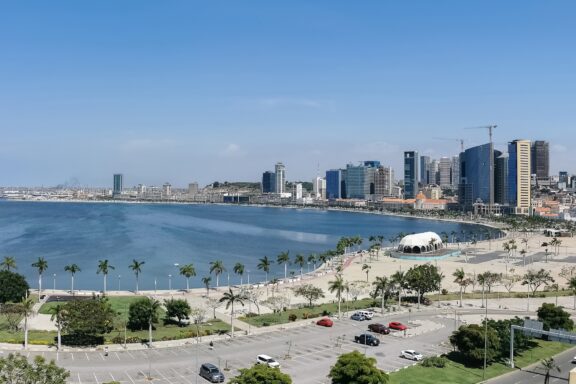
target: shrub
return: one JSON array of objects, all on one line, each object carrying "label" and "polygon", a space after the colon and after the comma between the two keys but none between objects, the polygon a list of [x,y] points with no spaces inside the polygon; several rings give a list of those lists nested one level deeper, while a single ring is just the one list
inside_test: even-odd
[{"label": "shrub", "polygon": [[427,357],[422,360],[421,365],[424,367],[430,367],[443,368],[446,366],[447,362],[448,361],[446,357],[442,356],[430,356],[432,357]]},{"label": "shrub", "polygon": [[[81,334],[69,334],[67,335],[62,335],[61,338],[62,344],[66,345],[75,346],[93,346],[100,345],[104,344],[104,337],[102,336],[91,335]],[[57,338],[55,336],[54,342],[57,342]]]},{"label": "shrub", "polygon": [[247,318],[251,318],[259,316],[255,313],[251,312],[248,313],[244,316]]},{"label": "shrub", "polygon": [[296,321],[297,317],[297,315],[295,314],[290,314],[288,317],[289,321],[293,322]]},{"label": "shrub", "polygon": [[308,319],[309,317],[309,313],[307,312],[303,312],[302,315],[302,319]]},{"label": "shrub", "polygon": [[443,294],[441,295],[448,295],[448,290],[446,289],[442,289],[441,293]]},{"label": "shrub", "polygon": [[263,322],[262,325],[264,327],[270,326],[270,323],[266,322]]},{"label": "shrub", "polygon": [[331,314],[332,313],[326,310],[323,310],[322,315],[323,316],[330,316]]}]

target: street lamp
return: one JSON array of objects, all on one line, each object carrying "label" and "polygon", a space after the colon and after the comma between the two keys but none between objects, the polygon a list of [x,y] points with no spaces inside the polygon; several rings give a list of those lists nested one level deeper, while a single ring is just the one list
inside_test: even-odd
[{"label": "street lamp", "polygon": [[171,281],[172,275],[170,274],[168,275],[169,283],[169,291],[171,291]]},{"label": "street lamp", "polygon": [[247,283],[249,287],[250,285],[250,270],[247,270]]},{"label": "street lamp", "polygon": [[154,281],[154,290],[156,294],[157,291],[157,279],[155,276]]},{"label": "street lamp", "polygon": [[120,287],[121,275],[118,275],[118,291],[120,291]]},{"label": "street lamp", "polygon": [[53,292],[55,292],[56,288],[56,273],[54,273],[53,276]]}]

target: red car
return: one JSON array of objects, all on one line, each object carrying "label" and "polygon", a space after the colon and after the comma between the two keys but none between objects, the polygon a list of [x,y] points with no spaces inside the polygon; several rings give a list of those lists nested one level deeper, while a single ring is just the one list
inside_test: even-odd
[{"label": "red car", "polygon": [[333,322],[331,319],[327,318],[323,318],[319,320],[315,323],[318,325],[326,327],[331,327],[333,326]]},{"label": "red car", "polygon": [[403,331],[408,329],[408,327],[403,324],[399,322],[390,322],[388,326],[389,328],[397,330]]}]

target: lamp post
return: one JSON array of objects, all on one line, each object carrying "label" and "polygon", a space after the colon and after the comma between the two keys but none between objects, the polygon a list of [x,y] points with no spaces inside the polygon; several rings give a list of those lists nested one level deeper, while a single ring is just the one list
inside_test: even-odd
[{"label": "lamp post", "polygon": [[154,281],[154,290],[156,294],[157,291],[157,279],[155,276]]},{"label": "lamp post", "polygon": [[53,292],[55,292],[56,288],[56,273],[54,273],[53,276]]},{"label": "lamp post", "polygon": [[250,270],[247,270],[247,283],[249,287],[250,285]]},{"label": "lamp post", "polygon": [[121,275],[118,275],[118,291],[120,291],[120,286],[121,282],[120,284],[121,280]]},{"label": "lamp post", "polygon": [[171,291],[171,280],[172,276],[170,273],[168,276],[168,281],[169,283],[168,288],[169,286],[169,291]]}]

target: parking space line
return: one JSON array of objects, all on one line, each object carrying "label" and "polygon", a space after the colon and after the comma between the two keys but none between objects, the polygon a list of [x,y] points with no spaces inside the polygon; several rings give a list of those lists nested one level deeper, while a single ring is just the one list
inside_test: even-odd
[{"label": "parking space line", "polygon": [[173,368],[171,368],[172,372],[173,370],[175,374],[183,379],[184,379],[185,382],[189,382],[188,381],[191,383],[192,383],[192,380],[188,380],[184,375],[181,374]]},{"label": "parking space line", "polygon": [[170,383],[171,381],[171,380],[155,368],[154,367],[154,371],[158,374],[165,380]]},{"label": "parking space line", "polygon": [[128,377],[132,384],[135,384],[135,382],[132,378],[128,372],[125,372],[125,375]]},{"label": "parking space line", "polygon": [[114,357],[115,355],[117,359],[120,360],[121,360],[119,355],[118,352],[114,352]]},{"label": "parking space line", "polygon": [[94,371],[93,375],[97,384],[99,384],[99,381],[95,372]]},{"label": "parking space line", "polygon": [[117,382],[116,381],[113,375],[111,375],[113,374],[109,372],[109,374],[113,382]]},{"label": "parking space line", "polygon": [[137,359],[129,352],[131,351],[126,351],[126,353],[133,359]]},{"label": "parking space line", "polygon": [[80,377],[80,373],[76,374],[78,375],[78,382],[81,384],[82,382]]},{"label": "parking space line", "polygon": [[72,353],[70,353],[71,359],[74,360],[74,354]]},{"label": "parking space line", "polygon": [[85,354],[87,360],[89,361],[90,359],[88,355],[89,354],[85,352],[84,354]]}]

